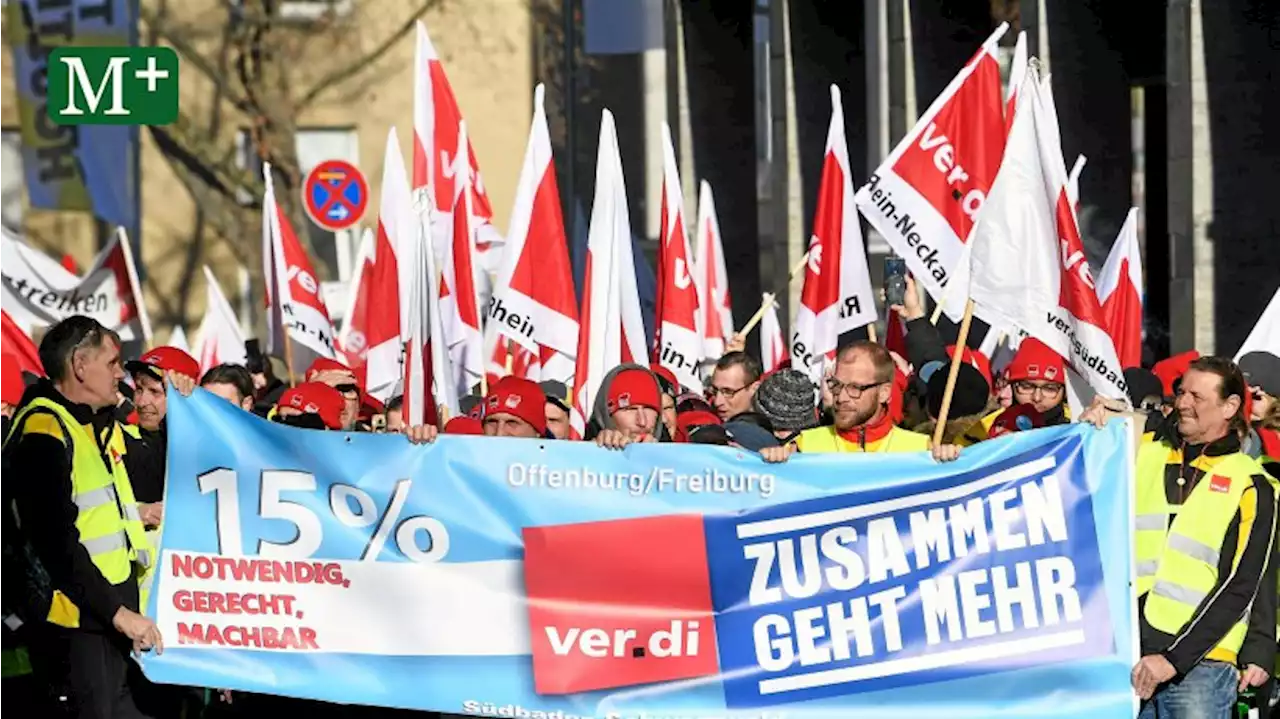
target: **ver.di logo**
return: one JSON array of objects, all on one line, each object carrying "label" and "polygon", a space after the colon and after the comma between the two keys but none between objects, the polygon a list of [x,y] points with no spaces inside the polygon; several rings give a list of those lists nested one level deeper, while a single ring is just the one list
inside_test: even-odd
[{"label": "ver.di logo", "polygon": [[56,125],[167,125],[177,120],[179,96],[179,64],[177,55],[172,49],[161,47],[61,47],[52,51],[48,64],[47,91],[49,117]]}]

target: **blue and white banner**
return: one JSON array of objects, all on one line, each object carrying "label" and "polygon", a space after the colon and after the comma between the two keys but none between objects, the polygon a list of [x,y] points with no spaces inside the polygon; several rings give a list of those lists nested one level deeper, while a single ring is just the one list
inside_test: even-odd
[{"label": "blue and white banner", "polygon": [[153,681],[481,716],[510,717],[818,717],[948,716],[1131,717],[1136,711],[1128,673],[1137,655],[1132,579],[1132,439],[1128,425],[1061,427],[1017,434],[971,447],[949,465],[918,455],[797,455],[783,465],[767,465],[751,452],[707,446],[637,445],[617,453],[583,443],[447,436],[430,445],[412,446],[403,437],[299,430],[264,422],[199,389],[192,398],[169,396],[170,451],[161,559],[148,611],[159,622],[167,650],[143,661]]}]

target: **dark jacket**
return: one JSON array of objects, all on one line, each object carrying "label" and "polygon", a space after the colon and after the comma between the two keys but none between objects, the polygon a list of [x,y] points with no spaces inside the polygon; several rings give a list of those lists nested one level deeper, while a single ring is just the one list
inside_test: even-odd
[{"label": "dark jacket", "polygon": [[[80,610],[80,627],[87,631],[112,631],[112,619],[121,606],[138,611],[139,595],[137,582],[131,577],[118,585],[112,585],[100,572],[79,540],[79,534],[75,525],[78,510],[72,499],[71,467],[67,463],[66,446],[56,438],[42,434],[26,434],[13,438],[9,456],[9,470],[13,475],[7,477],[25,536],[50,578],[52,586],[62,591]],[[46,379],[28,388],[18,410],[37,397],[43,397],[61,405],[98,440],[101,459],[108,468],[112,459],[103,451],[102,438],[116,427],[112,407],[94,413],[89,406],[70,402]]]},{"label": "dark jacket", "polygon": [[283,393],[289,387],[286,383],[278,379],[273,378],[271,382],[259,393],[253,409],[253,413],[264,418],[267,417],[271,410],[278,402]]},{"label": "dark jacket", "polygon": [[124,459],[136,500],[142,504],[163,501],[167,446],[167,429],[164,420],[156,431],[139,428],[140,438],[135,438],[126,432],[125,437],[126,451]]}]

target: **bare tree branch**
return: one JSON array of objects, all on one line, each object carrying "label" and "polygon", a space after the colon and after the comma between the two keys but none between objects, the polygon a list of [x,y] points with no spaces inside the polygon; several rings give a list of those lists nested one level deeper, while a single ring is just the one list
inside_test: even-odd
[{"label": "bare tree branch", "polygon": [[301,112],[333,86],[355,77],[382,58],[397,42],[411,32],[420,18],[439,4],[441,0],[425,0],[394,33],[390,35],[372,51],[339,70],[330,73],[323,77],[302,95],[301,99],[296,104],[296,109]]},{"label": "bare tree branch", "polygon": [[167,43],[183,57],[184,66],[194,67],[213,84],[216,92],[222,94],[225,100],[244,113],[250,113],[251,109],[245,98],[232,90],[226,73],[222,72],[189,42],[189,37],[166,23],[162,15],[143,9],[140,13],[141,18],[154,38],[160,39]]}]

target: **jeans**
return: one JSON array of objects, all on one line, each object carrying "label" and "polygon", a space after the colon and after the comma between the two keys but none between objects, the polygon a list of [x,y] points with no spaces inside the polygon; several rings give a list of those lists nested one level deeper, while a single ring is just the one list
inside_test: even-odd
[{"label": "jeans", "polygon": [[1143,704],[1138,719],[1227,719],[1233,716],[1236,703],[1239,674],[1234,665],[1213,661],[1205,661],[1197,665],[1183,677],[1161,686],[1150,700]]}]

